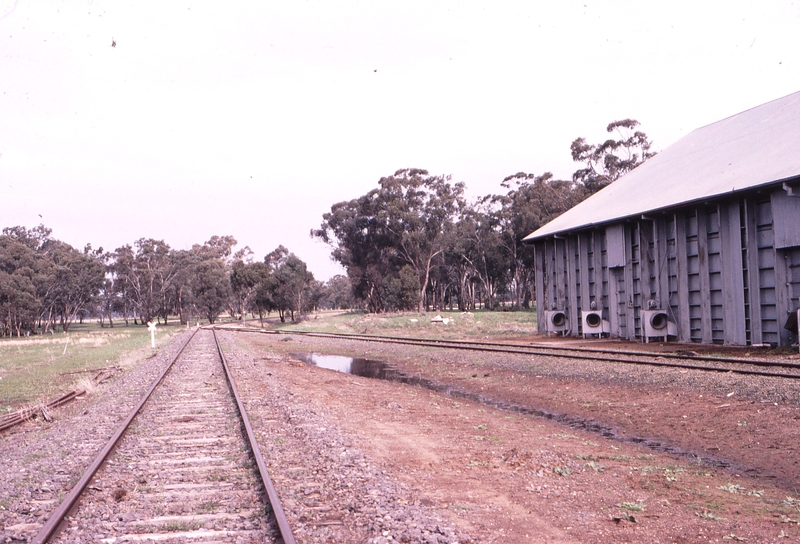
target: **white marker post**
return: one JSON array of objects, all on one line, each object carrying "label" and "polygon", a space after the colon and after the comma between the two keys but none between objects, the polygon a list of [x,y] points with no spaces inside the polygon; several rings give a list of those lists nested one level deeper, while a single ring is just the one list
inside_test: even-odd
[{"label": "white marker post", "polygon": [[155,337],[156,327],[157,323],[152,322],[148,322],[148,330],[150,331],[151,335],[151,348],[155,348],[156,347],[155,342]]}]

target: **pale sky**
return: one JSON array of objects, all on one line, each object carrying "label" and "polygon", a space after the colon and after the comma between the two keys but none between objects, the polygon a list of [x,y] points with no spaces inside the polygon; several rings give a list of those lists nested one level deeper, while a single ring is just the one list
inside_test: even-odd
[{"label": "pale sky", "polygon": [[599,143],[610,121],[635,117],[659,151],[694,129],[800,89],[800,1],[510,1],[506,2],[420,1],[208,1],[0,0],[0,227],[47,225],[56,237],[80,249],[87,243],[110,250],[143,237],[161,239],[180,250],[218,235],[232,235],[260,259],[281,243],[306,261],[318,280],[342,271],[329,259],[330,247],[308,237],[334,203],[362,196],[398,168],[417,167],[467,183],[469,197],[505,191],[498,185],[509,173],[550,171],[566,180],[579,166],[571,161],[569,145],[578,135]]}]

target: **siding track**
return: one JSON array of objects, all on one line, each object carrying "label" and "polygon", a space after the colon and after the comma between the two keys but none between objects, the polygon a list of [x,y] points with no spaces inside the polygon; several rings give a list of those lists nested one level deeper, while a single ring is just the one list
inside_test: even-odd
[{"label": "siding track", "polygon": [[236,391],[215,334],[211,331],[198,330],[190,337],[180,352],[88,469],[61,505],[50,517],[33,542],[153,542],[295,542],[256,444],[247,441],[252,431]]},{"label": "siding track", "polygon": [[[427,347],[503,353],[537,355],[547,357],[664,367],[712,372],[732,373],[748,375],[792,379],[800,379],[800,364],[780,361],[744,358],[714,357],[676,353],[651,353],[642,351],[601,349],[555,346],[548,344],[526,344],[483,342],[358,334],[350,333],[323,333],[298,331],[284,332],[238,327],[225,326],[224,330],[270,334],[293,334],[313,337],[355,340],[371,342],[411,345]],[[774,372],[763,368],[773,368],[783,370],[785,372]]]}]

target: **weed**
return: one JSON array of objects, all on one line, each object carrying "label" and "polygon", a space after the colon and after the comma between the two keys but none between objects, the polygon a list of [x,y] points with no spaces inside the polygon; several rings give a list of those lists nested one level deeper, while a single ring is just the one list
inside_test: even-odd
[{"label": "weed", "polygon": [[595,472],[598,473],[603,471],[605,467],[594,462],[595,461],[591,461],[587,463],[584,465],[590,468]]},{"label": "weed", "polygon": [[728,492],[732,494],[736,494],[741,491],[745,491],[747,489],[739,485],[729,483],[719,487],[718,489]]},{"label": "weed", "polygon": [[623,502],[618,505],[622,509],[630,511],[635,511],[639,512],[645,510],[645,505],[641,500],[636,502]]},{"label": "weed", "polygon": [[211,500],[213,501],[207,501],[199,504],[196,509],[197,513],[213,513],[219,506],[219,502]]},{"label": "weed", "polygon": [[208,474],[207,478],[209,481],[213,481],[217,482],[222,481],[226,481],[228,477],[226,473],[219,471],[215,471]]},{"label": "weed", "polygon": [[567,466],[557,466],[553,468],[553,472],[561,476],[569,476],[572,474],[572,470]]},{"label": "weed", "polygon": [[714,521],[720,521],[725,520],[725,518],[712,513],[707,511],[702,511],[704,512],[700,512],[696,513],[697,516],[702,519]]},{"label": "weed", "polygon": [[[17,340],[0,339],[0,370],[3,374],[3,379],[0,383],[0,396],[4,403],[24,404],[33,402],[38,398],[50,398],[62,393],[65,385],[65,376],[81,373],[115,364],[123,358],[128,359],[137,349],[149,346],[149,334],[146,327],[126,327],[125,331],[102,329],[94,325],[78,327],[74,326],[66,336],[40,337]],[[68,350],[64,354],[65,337],[70,339]],[[5,356],[13,348],[13,356]]]},{"label": "weed", "polygon": [[97,388],[96,384],[88,377],[84,377],[78,381],[75,387],[76,391],[83,391],[83,395],[84,394],[88,396],[93,394]]},{"label": "weed", "polygon": [[185,522],[173,521],[161,525],[159,528],[161,532],[174,532],[191,531],[199,529],[202,525],[200,523],[192,522],[193,523]]}]

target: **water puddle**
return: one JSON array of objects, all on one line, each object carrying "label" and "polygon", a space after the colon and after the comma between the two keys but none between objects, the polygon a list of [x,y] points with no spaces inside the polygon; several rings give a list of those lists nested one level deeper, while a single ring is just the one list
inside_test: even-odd
[{"label": "water puddle", "polygon": [[591,432],[615,441],[640,445],[652,450],[702,461],[716,467],[731,467],[730,463],[714,458],[703,456],[651,439],[620,434],[618,430],[599,422],[569,415],[553,413],[544,410],[498,401],[475,393],[464,391],[454,387],[417,376],[408,375],[382,361],[334,355],[325,355],[313,353],[292,353],[291,356],[305,363],[358,376],[398,382],[423,387],[456,398],[469,400],[510,412],[543,418],[567,425],[572,428]]}]

